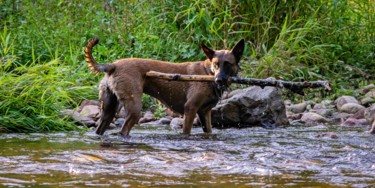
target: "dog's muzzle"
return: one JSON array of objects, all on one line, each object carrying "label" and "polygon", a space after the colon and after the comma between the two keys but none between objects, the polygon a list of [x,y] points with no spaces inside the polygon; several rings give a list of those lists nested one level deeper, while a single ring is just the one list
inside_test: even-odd
[{"label": "dog's muzzle", "polygon": [[215,79],[215,83],[218,88],[218,89],[223,90],[227,89],[229,87],[228,78],[230,77],[226,76],[219,76]]}]

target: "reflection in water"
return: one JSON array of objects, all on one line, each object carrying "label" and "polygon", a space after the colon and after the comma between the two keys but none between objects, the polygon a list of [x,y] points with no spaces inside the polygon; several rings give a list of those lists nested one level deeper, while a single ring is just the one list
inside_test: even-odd
[{"label": "reflection in water", "polygon": [[[131,138],[123,139],[111,133],[101,138],[91,132],[87,133],[14,134],[0,134],[0,185],[7,186],[40,185],[87,186],[107,186],[111,185],[132,186],[136,185],[149,186],[176,185],[215,186],[220,185],[220,187],[243,186],[354,186],[362,187],[375,184],[375,152],[373,146],[375,136],[366,133],[367,127],[343,127],[319,125],[311,127],[294,127],[275,129],[271,130],[258,128],[215,130],[213,135],[201,134],[202,130],[198,128],[193,129],[193,134],[189,137],[184,137],[164,126],[156,127],[139,126],[132,131]],[[335,136],[325,136],[334,133]]]}]

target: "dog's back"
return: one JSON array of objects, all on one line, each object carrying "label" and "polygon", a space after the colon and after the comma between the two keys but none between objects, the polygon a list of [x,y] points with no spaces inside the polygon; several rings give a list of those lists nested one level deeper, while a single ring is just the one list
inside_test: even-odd
[{"label": "dog's back", "polygon": [[130,58],[122,59],[117,61],[112,64],[115,68],[110,74],[106,73],[107,80],[107,84],[112,92],[120,98],[125,97],[130,92],[134,94],[135,91],[143,92],[151,96],[156,98],[169,108],[178,113],[183,114],[184,110],[184,105],[188,97],[189,92],[194,94],[198,92],[203,93],[208,96],[212,96],[211,102],[216,98],[215,95],[212,95],[214,90],[213,83],[203,82],[189,82],[169,81],[161,79],[146,77],[146,72],[153,71],[168,73],[202,75],[208,75],[209,73],[207,69],[209,63],[203,61],[199,62],[177,63],[172,63],[148,59]]}]

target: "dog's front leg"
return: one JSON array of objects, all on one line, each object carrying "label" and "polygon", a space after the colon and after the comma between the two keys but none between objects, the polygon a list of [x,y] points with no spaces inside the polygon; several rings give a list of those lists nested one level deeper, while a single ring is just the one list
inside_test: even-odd
[{"label": "dog's front leg", "polygon": [[195,106],[190,103],[186,103],[188,104],[185,104],[184,113],[184,119],[183,130],[183,134],[189,135],[191,132],[193,122],[195,117],[196,117],[197,109]]}]

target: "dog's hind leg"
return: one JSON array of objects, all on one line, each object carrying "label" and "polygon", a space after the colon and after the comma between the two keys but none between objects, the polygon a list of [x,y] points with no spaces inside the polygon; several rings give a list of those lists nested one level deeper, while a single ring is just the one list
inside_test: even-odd
[{"label": "dog's hind leg", "polygon": [[101,116],[97,124],[96,133],[100,135],[104,134],[105,131],[111,122],[112,122],[115,115],[118,107],[118,103],[116,95],[113,93],[107,88],[103,88],[100,94]]},{"label": "dog's hind leg", "polygon": [[121,130],[120,134],[123,136],[127,137],[129,134],[134,125],[139,121],[141,114],[142,104],[141,97],[141,93],[138,97],[138,95],[133,95],[130,99],[124,100],[124,108],[126,112],[125,122],[124,123]]},{"label": "dog's hind leg", "polygon": [[212,132],[211,117],[211,110],[207,110],[209,111],[205,111],[201,112],[203,111],[198,112],[199,121],[202,127],[204,132],[206,133],[210,133]]}]

